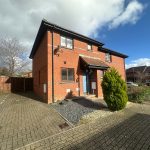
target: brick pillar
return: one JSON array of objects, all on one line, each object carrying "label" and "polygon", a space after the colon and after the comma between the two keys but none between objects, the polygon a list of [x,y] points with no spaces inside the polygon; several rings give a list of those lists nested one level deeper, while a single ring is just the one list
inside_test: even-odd
[{"label": "brick pillar", "polygon": [[101,75],[101,70],[96,70],[96,82],[97,86],[96,93],[96,97],[102,98],[103,96],[101,84],[102,80]]}]

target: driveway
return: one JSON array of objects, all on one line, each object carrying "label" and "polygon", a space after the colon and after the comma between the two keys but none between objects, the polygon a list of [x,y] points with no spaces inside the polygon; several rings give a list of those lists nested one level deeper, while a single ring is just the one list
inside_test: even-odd
[{"label": "driveway", "polygon": [[58,112],[56,112],[53,108],[49,108],[47,104],[42,103],[30,98],[24,96],[13,94],[1,94],[0,97],[0,150],[4,150],[15,149],[33,142],[53,135],[57,133],[61,132],[70,128],[69,122],[68,124],[69,126],[64,126],[64,128],[61,128],[61,124],[62,126],[66,121],[60,116]]},{"label": "driveway", "polygon": [[[67,122],[69,126],[64,125],[64,129],[60,127],[67,121],[59,115],[53,107],[34,100],[33,98],[29,98],[13,94],[6,94],[4,95],[0,95],[0,150],[8,150],[12,149],[21,150],[57,150],[55,149],[72,150],[82,149],[95,150],[99,149],[102,150],[150,150],[150,103],[148,102],[144,104],[133,104],[121,111],[112,113],[112,114],[106,117],[101,118],[101,117],[88,123],[80,125],[73,127]],[[84,104],[82,102],[76,101],[77,104],[81,105],[90,109],[91,108],[90,103]],[[93,112],[93,108],[98,109],[96,104],[91,106]],[[83,107],[80,108],[83,110]],[[70,101],[68,104],[70,105]]]},{"label": "driveway", "polygon": [[69,150],[79,150],[77,149],[90,150],[150,150],[150,105],[148,104],[132,104],[132,105],[128,107],[121,111],[113,113],[113,114],[104,118],[100,118],[90,123],[77,126],[64,132],[59,133],[39,141],[33,143],[19,149],[20,150],[26,150],[24,149],[33,150],[54,150],[58,149]]}]

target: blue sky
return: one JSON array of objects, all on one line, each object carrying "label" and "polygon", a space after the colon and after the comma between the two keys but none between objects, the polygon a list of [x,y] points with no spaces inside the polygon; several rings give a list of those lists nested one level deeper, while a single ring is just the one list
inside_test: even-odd
[{"label": "blue sky", "polygon": [[[146,7],[141,16],[139,20],[134,24],[128,24],[124,25],[112,30],[104,29],[101,31],[99,31],[100,33],[97,39],[104,42],[106,44],[105,46],[111,49],[111,48],[115,50],[123,53],[128,55],[129,56],[126,60],[126,64],[132,64],[132,61],[135,61],[141,59],[146,58],[150,59],[150,1],[146,0],[142,0],[144,1],[140,1],[144,4],[146,4]],[[102,34],[102,38],[101,36]]]},{"label": "blue sky", "polygon": [[41,22],[43,18],[44,18],[50,22],[72,30],[84,35],[95,38],[100,41],[104,43],[106,47],[128,55],[130,57],[126,61],[126,66],[129,67],[141,65],[150,65],[150,27],[150,1],[146,0],[45,0],[47,1],[39,0],[33,0],[29,1],[23,0],[17,1],[19,0],[0,0],[0,20],[4,20],[0,24],[0,37],[14,37],[20,40],[23,45],[27,47],[27,58],[28,58]]}]

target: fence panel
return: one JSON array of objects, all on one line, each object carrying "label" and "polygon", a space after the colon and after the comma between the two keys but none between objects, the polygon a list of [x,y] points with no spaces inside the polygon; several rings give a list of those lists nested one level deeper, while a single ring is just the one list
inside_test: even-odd
[{"label": "fence panel", "polygon": [[16,77],[10,77],[4,76],[0,76],[0,92],[20,92],[33,91],[33,78]]},{"label": "fence panel", "polygon": [[10,92],[11,90],[11,82],[9,77],[5,76],[0,76],[0,92]]}]

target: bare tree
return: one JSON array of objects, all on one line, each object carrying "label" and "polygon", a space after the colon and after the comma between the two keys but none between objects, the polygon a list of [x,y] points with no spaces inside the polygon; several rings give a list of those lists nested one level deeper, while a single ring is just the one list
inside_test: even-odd
[{"label": "bare tree", "polygon": [[147,66],[145,66],[143,70],[139,71],[136,71],[137,81],[139,84],[144,84],[146,79],[146,72],[145,72],[147,68]]},{"label": "bare tree", "polygon": [[138,85],[139,84],[143,84],[143,83],[145,79],[145,74],[142,72],[138,71],[136,72],[137,80]]},{"label": "bare tree", "polygon": [[1,38],[0,41],[0,62],[2,66],[7,68],[10,76],[14,76],[17,72],[21,71],[27,64],[28,66],[29,61],[26,59],[25,52],[25,47],[15,38]]}]

